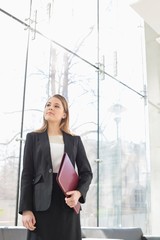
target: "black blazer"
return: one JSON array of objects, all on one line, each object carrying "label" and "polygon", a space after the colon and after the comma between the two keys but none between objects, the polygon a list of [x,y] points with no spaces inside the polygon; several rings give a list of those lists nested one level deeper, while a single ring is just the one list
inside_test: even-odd
[{"label": "black blazer", "polygon": [[[19,212],[21,215],[24,210],[38,211],[44,211],[48,209],[50,205],[51,201],[53,181],[53,173],[49,141],[47,131],[42,133],[32,132],[27,134],[26,139],[24,150],[23,161],[23,166],[21,178],[20,202],[19,207]],[[79,183],[77,189],[81,192],[82,196],[79,200],[81,203],[85,203],[86,194],[89,188],[92,178],[92,172],[91,167],[87,158],[85,150],[82,142],[80,136],[73,136],[64,132],[63,131],[64,150],[69,156],[73,166],[77,165],[78,173],[80,178]]]}]

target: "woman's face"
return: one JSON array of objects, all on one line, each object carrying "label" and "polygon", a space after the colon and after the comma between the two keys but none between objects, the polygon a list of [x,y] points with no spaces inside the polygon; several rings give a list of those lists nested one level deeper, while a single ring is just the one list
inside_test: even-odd
[{"label": "woman's face", "polygon": [[60,124],[61,120],[66,117],[62,103],[58,98],[54,97],[50,98],[46,104],[44,111],[44,117],[47,122],[51,122],[58,123]]}]

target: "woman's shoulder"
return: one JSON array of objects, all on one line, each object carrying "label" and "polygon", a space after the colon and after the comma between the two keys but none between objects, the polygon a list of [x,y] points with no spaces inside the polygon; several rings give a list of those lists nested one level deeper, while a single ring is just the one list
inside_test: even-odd
[{"label": "woman's shoulder", "polygon": [[78,135],[74,133],[68,133],[64,132],[63,134],[65,139],[76,143],[77,141],[77,145],[80,140],[81,142],[81,138],[80,135]]},{"label": "woman's shoulder", "polygon": [[45,132],[41,132],[34,130],[36,131],[31,131],[26,134],[27,137],[34,137],[39,136],[47,133]]},{"label": "woman's shoulder", "polygon": [[78,135],[73,132],[64,132],[62,133],[69,137],[74,138],[79,138],[81,136],[79,135]]}]

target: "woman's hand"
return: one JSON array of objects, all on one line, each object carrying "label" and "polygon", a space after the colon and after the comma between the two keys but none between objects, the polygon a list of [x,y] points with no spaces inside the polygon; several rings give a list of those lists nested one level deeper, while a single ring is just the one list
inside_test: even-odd
[{"label": "woman's hand", "polygon": [[77,205],[78,201],[81,196],[81,193],[77,190],[73,190],[75,191],[70,191],[66,193],[67,195],[67,197],[65,199],[66,204],[71,208],[75,207]]},{"label": "woman's hand", "polygon": [[36,222],[35,217],[32,211],[24,211],[22,215],[22,220],[23,226],[27,228],[27,229],[31,231],[35,230],[36,226],[35,228],[35,224]]}]

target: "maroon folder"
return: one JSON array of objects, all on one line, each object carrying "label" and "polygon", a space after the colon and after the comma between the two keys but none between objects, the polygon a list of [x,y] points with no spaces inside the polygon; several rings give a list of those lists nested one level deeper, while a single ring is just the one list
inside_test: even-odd
[{"label": "maroon folder", "polygon": [[[78,186],[79,177],[71,162],[67,153],[64,153],[62,158],[58,174],[57,175],[57,181],[58,183],[65,195],[67,197],[66,192],[74,190],[76,190],[77,184]],[[77,214],[79,213],[81,207],[79,201],[74,208],[74,209]]]}]

